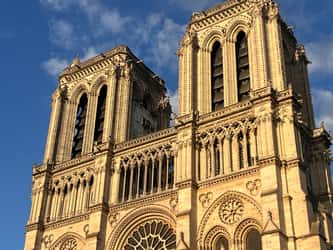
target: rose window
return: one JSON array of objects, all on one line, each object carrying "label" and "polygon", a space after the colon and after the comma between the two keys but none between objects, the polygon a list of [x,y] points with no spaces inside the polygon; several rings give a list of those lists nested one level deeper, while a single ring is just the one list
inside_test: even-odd
[{"label": "rose window", "polygon": [[176,248],[176,236],[174,231],[168,225],[161,222],[157,222],[148,222],[143,225],[139,226],[130,237],[127,242],[124,248],[126,250],[170,250]]},{"label": "rose window", "polygon": [[220,217],[222,221],[223,222],[227,224],[232,224],[238,222],[241,218],[244,212],[244,207],[243,203],[240,199],[236,198],[231,198],[223,203],[220,208]]},{"label": "rose window", "polygon": [[61,245],[60,250],[77,250],[77,242],[75,239],[71,239],[66,241]]}]

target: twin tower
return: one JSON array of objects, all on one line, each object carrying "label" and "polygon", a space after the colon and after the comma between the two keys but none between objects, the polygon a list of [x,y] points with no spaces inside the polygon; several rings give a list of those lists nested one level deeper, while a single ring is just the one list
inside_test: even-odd
[{"label": "twin tower", "polygon": [[26,228],[25,250],[212,250],[327,250],[333,247],[333,211],[329,145],[330,137],[323,127],[315,129],[307,67],[308,61],[303,46],[298,43],[292,31],[280,17],[277,4],[270,0],[229,0],[207,10],[193,14],[177,53],[179,58],[179,113],[174,126],[170,127],[171,110],[164,82],[125,46],[120,46],[84,62],[77,59],[60,74],[59,84],[52,97],[52,110],[43,164],[33,167],[32,202],[30,215]]}]

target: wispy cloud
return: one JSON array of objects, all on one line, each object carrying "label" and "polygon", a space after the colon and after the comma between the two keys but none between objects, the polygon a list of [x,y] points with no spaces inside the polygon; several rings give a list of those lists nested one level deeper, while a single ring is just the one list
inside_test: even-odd
[{"label": "wispy cloud", "polygon": [[42,67],[49,75],[53,77],[57,77],[61,72],[63,69],[69,65],[69,63],[66,59],[56,58],[51,58],[41,64]]},{"label": "wispy cloud", "polygon": [[172,108],[172,112],[176,114],[178,114],[178,90],[174,91],[173,91],[169,89],[168,92],[170,103]]},{"label": "wispy cloud", "polygon": [[114,9],[110,10],[108,10],[101,13],[100,18],[100,23],[102,26],[106,31],[110,31],[115,34],[117,33],[124,32],[125,30],[126,25],[130,23],[132,18],[131,17],[123,16],[122,16],[118,10]]},{"label": "wispy cloud", "polygon": [[307,50],[309,59],[312,63],[309,67],[310,72],[313,73],[318,73],[333,74],[333,39],[326,39],[328,40],[310,43],[306,45]]},{"label": "wispy cloud", "polygon": [[198,11],[218,3],[222,1],[218,0],[168,0],[169,4],[178,6],[188,11]]},{"label": "wispy cloud", "polygon": [[49,23],[50,35],[50,41],[54,44],[60,47],[67,49],[72,49],[75,44],[76,39],[73,25],[67,21],[63,20],[53,20]]},{"label": "wispy cloud", "polygon": [[333,108],[332,110],[333,104],[333,92],[328,90],[322,89],[314,89],[313,94],[313,100],[315,108],[316,114],[316,119],[317,127],[323,120],[325,124],[325,125],[327,129],[333,131]]}]

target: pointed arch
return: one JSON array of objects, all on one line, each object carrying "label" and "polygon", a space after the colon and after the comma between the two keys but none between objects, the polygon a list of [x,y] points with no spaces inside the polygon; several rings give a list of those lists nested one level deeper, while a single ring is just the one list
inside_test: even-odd
[{"label": "pointed arch", "polygon": [[[202,249],[199,247],[203,247],[203,249],[216,249],[216,245],[223,243],[224,246],[228,246],[226,248],[227,250],[229,246],[230,248],[231,241],[232,243],[232,238],[230,234],[225,227],[221,226],[222,225],[217,225],[210,229],[206,236],[204,240],[204,246],[200,246],[197,248]],[[223,240],[222,241],[222,242],[219,241]]]},{"label": "pointed arch", "polygon": [[[198,244],[204,245],[204,234],[207,230],[206,225],[208,225],[211,218],[215,218],[214,216],[219,217],[215,219],[220,220],[220,216],[218,214],[220,213],[216,211],[216,210],[220,209],[221,205],[226,202],[225,201],[236,198],[247,204],[247,205],[252,207],[256,213],[256,218],[261,218],[262,214],[262,211],[260,205],[251,197],[243,193],[235,191],[227,191],[219,196],[210,206],[203,215],[200,223],[198,227],[197,235],[198,239]],[[256,221],[255,219],[252,220]]]},{"label": "pointed arch", "polygon": [[94,95],[98,95],[103,87],[106,85],[110,85],[108,83],[109,77],[105,74],[103,72],[103,74],[96,76],[92,81],[91,90],[91,94]]},{"label": "pointed arch", "polygon": [[250,32],[250,29],[252,25],[252,19],[243,16],[241,17],[231,23],[228,24],[227,27],[226,39],[231,42],[235,43],[237,40],[237,34],[238,36],[239,32],[243,32],[248,36]]},{"label": "pointed arch", "polygon": [[213,30],[206,36],[202,43],[201,47],[206,50],[210,52],[212,51],[214,43],[216,42],[220,42],[220,44],[223,44],[224,38],[224,34],[221,32],[217,30]]},{"label": "pointed arch", "polygon": [[83,94],[89,94],[89,87],[87,83],[81,83],[79,84],[73,88],[69,96],[69,98],[70,102],[75,104],[78,103],[80,99]]},{"label": "pointed arch", "polygon": [[[154,205],[152,206],[148,206],[141,209],[134,209],[132,213],[130,213],[122,219],[118,221],[110,235],[107,241],[106,245],[106,249],[110,250],[117,249],[123,249],[127,241],[132,234],[139,226],[144,224],[148,222],[158,221],[164,224],[169,226],[170,230],[174,230],[176,227],[176,222],[175,218],[173,214],[168,207],[160,205]],[[115,213],[118,211],[114,211],[110,213]]]},{"label": "pointed arch", "polygon": [[[236,227],[234,235],[235,243],[239,250],[256,249],[260,250],[262,249],[261,240],[261,234],[263,230],[261,225],[256,219],[252,218],[246,218]],[[250,246],[254,246],[254,248],[247,248]]]},{"label": "pointed arch", "polygon": [[76,233],[72,232],[67,232],[59,237],[52,245],[50,248],[50,250],[59,250],[68,249],[63,247],[68,243],[72,244],[76,244],[76,248],[74,249],[84,249],[85,243],[85,239],[80,235]]}]

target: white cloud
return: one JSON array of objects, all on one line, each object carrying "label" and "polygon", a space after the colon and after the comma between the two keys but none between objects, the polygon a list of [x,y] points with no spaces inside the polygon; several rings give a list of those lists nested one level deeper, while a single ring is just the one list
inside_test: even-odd
[{"label": "white cloud", "polygon": [[310,72],[315,73],[321,73],[332,74],[333,72],[333,39],[330,40],[322,41],[307,44],[306,46],[308,53],[309,60],[313,62],[312,63],[309,67]]},{"label": "white cloud", "polygon": [[89,47],[86,49],[84,49],[84,54],[81,60],[84,61],[93,57],[97,55],[98,53],[96,48],[94,47]]},{"label": "white cloud", "polygon": [[181,25],[176,23],[172,20],[168,18],[165,18],[162,24],[156,34],[153,30],[150,35],[151,39],[150,43],[150,47],[148,53],[149,61],[152,61],[158,67],[168,67],[173,70],[176,70],[177,66],[177,62],[176,51],[178,47],[178,43],[183,34],[185,30],[185,25]]},{"label": "white cloud", "polygon": [[102,26],[105,30],[109,30],[114,33],[119,33],[123,31],[125,31],[125,27],[131,20],[131,18],[129,17],[121,16],[118,10],[114,9],[112,10],[107,10],[101,13],[100,16],[100,22]]},{"label": "white cloud", "polygon": [[319,89],[315,89],[313,92],[313,100],[315,108],[316,114],[316,119],[317,127],[323,120],[325,124],[325,127],[329,130],[333,131],[333,92],[329,90]]},{"label": "white cloud", "polygon": [[64,20],[52,20],[49,25],[50,31],[50,41],[54,44],[60,47],[62,47],[66,49],[70,49],[74,46],[76,39],[74,33],[74,28],[72,24]]},{"label": "white cloud", "polygon": [[172,108],[172,112],[176,114],[178,114],[178,90],[174,91],[168,90],[168,92],[170,103]]},{"label": "white cloud", "polygon": [[41,64],[42,67],[47,73],[53,77],[57,77],[62,71],[64,69],[69,65],[69,62],[67,60],[58,58],[51,58]]},{"label": "white cloud", "polygon": [[219,0],[169,0],[169,4],[176,5],[188,11],[198,11],[211,6],[212,7],[213,5],[218,3],[222,1]]}]

